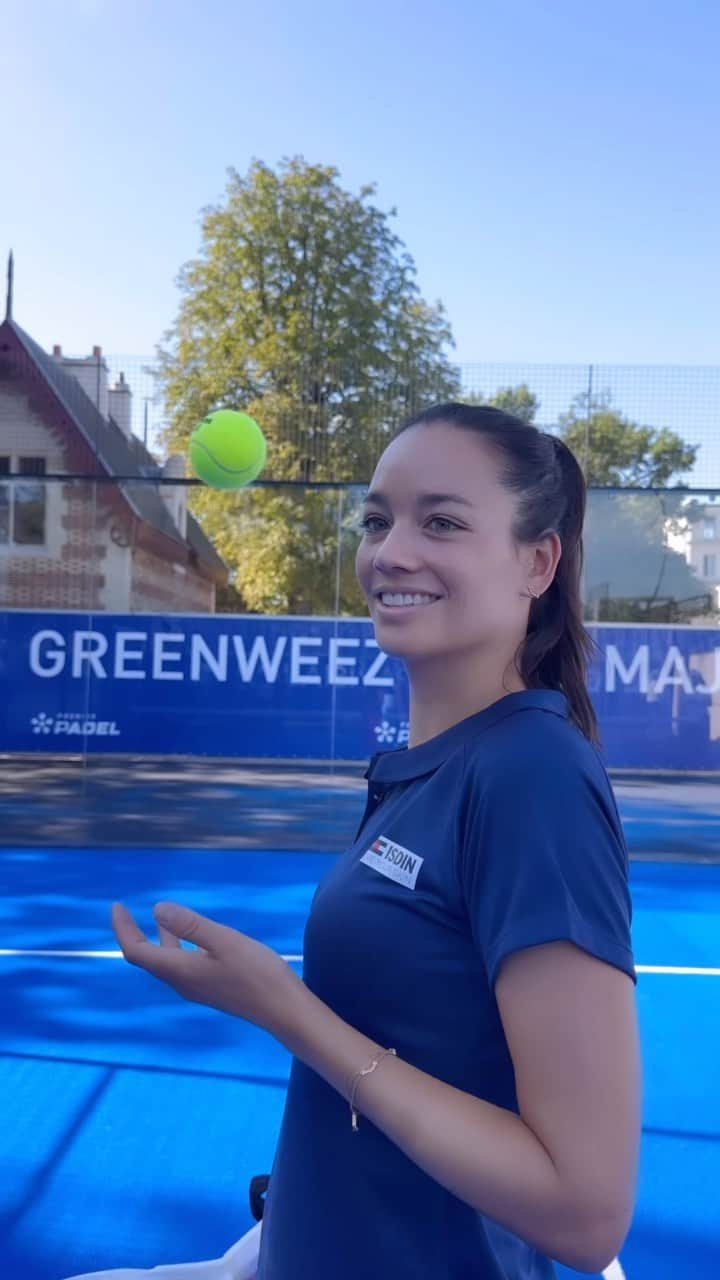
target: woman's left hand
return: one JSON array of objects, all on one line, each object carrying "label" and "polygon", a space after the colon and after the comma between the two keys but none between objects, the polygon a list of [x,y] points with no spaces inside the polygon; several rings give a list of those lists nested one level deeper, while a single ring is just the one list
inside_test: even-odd
[{"label": "woman's left hand", "polygon": [[[305,986],[276,952],[251,938],[182,906],[171,903],[158,903],[154,912],[160,936],[160,945],[153,943],[140,929],[129,911],[119,902],[112,907],[112,925],[125,959],[166,983],[186,999],[246,1019],[283,1040],[291,1028]],[[191,950],[181,947],[181,939],[191,941],[199,950]]]}]

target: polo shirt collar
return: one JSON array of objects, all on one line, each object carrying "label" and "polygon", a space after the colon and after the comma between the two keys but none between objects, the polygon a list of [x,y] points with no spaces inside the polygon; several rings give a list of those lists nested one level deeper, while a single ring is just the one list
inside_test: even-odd
[{"label": "polo shirt collar", "polygon": [[388,783],[412,779],[434,771],[455,751],[473,737],[517,711],[534,708],[546,711],[566,718],[568,713],[567,700],[562,692],[555,690],[531,689],[508,694],[483,710],[463,720],[427,741],[412,748],[405,747],[374,754],[364,776],[374,782]]}]

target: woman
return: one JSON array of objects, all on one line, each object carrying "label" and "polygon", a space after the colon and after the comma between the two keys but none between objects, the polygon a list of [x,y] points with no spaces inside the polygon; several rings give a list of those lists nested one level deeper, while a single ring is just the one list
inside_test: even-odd
[{"label": "woman", "polygon": [[[564,443],[498,410],[452,403],[427,410],[403,427],[379,460],[366,502],[356,570],[382,649],[403,659],[409,682],[409,746],[374,756],[368,771],[368,803],[354,844],[334,865],[316,892],[306,931],[304,981],[261,944],[179,907],[158,908],[162,947],[149,944],[122,907],[114,907],[114,926],[127,959],[152,971],[186,996],[250,1020],[276,1036],[295,1056],[263,1225],[259,1280],[418,1280],[537,1280],[554,1275],[552,1258],[580,1271],[601,1271],[619,1251],[631,1223],[639,1152],[640,1074],[627,853],[612,791],[596,748],[596,724],[584,677],[591,643],[581,623],[580,584],[585,487],[579,466]],[[197,942],[205,954],[179,950],[179,937]]]}]

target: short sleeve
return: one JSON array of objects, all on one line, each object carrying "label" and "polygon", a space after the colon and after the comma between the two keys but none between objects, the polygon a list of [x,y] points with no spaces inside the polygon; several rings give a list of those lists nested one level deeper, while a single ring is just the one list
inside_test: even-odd
[{"label": "short sleeve", "polygon": [[513,952],[544,943],[566,940],[626,973],[637,982],[631,943],[632,908],[629,887],[628,855],[611,786],[601,762],[588,743],[580,748],[570,739],[570,750],[526,753],[519,752],[485,774],[466,761],[466,796],[459,840],[459,874],[473,938],[483,956],[489,983],[493,988],[503,960]]}]

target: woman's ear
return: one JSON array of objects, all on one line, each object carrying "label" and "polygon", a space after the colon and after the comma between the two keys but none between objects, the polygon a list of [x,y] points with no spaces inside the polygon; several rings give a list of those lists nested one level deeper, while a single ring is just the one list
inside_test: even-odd
[{"label": "woman's ear", "polygon": [[541,596],[548,589],[554,579],[562,553],[562,546],[560,536],[553,530],[532,546],[532,558],[528,572],[528,585]]}]

